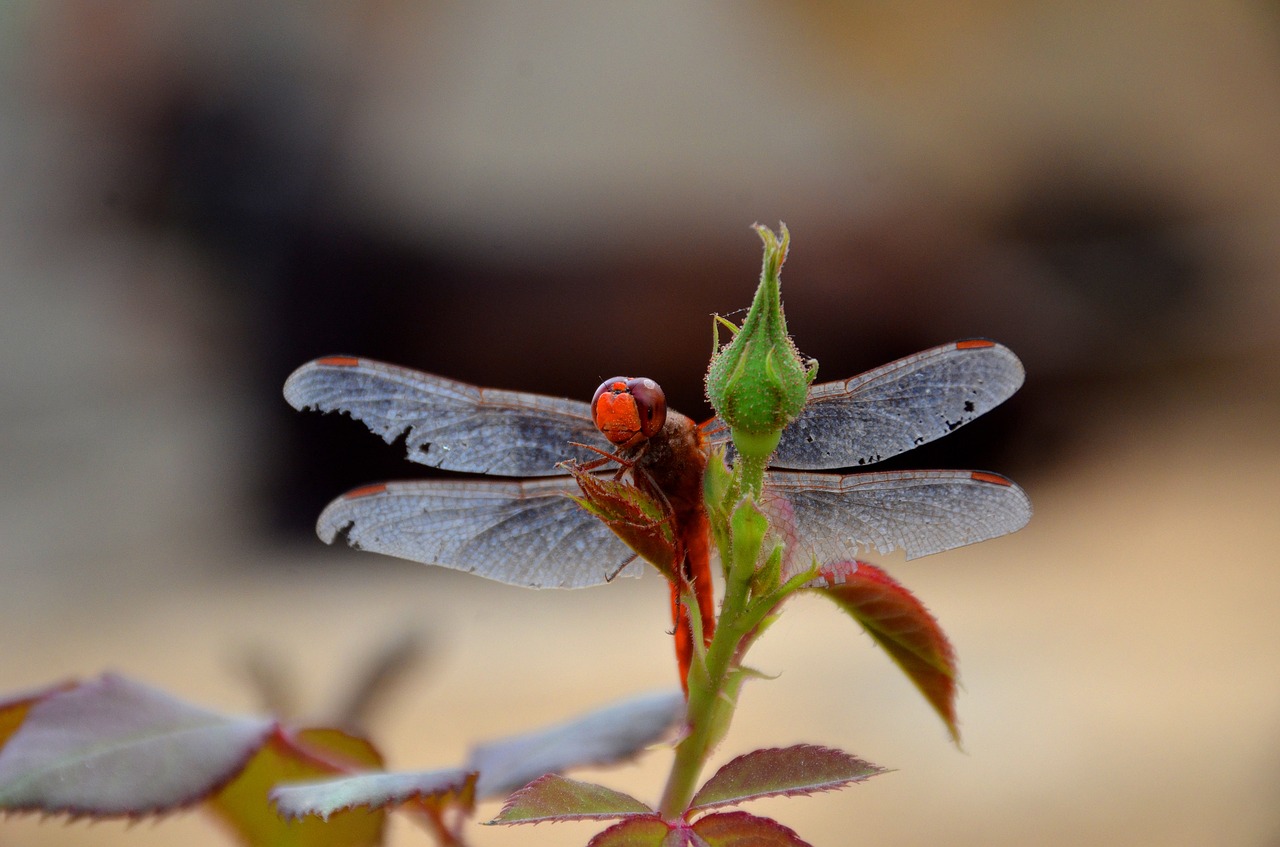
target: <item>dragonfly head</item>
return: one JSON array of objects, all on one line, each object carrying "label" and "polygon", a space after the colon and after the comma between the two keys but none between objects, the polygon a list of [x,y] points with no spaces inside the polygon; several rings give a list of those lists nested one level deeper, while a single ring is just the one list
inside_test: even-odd
[{"label": "dragonfly head", "polygon": [[591,406],[594,423],[604,436],[613,444],[624,448],[636,445],[658,433],[665,423],[666,413],[665,395],[659,385],[651,379],[641,378],[614,377],[603,382],[595,392]]}]

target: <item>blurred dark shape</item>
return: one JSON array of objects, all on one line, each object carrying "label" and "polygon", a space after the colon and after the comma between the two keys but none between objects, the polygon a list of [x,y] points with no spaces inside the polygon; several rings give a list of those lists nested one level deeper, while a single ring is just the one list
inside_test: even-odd
[{"label": "blurred dark shape", "polygon": [[1186,234],[1192,223],[1176,202],[1152,192],[1140,192],[1129,186],[1056,178],[1027,186],[1021,196],[1013,200],[995,235],[1028,251],[1056,282],[1083,298],[1101,319],[1124,325],[1132,334],[1128,341],[1153,340],[1172,318],[1181,318],[1202,297],[1207,278],[1205,258],[1196,252]]},{"label": "blurred dark shape", "polygon": [[404,463],[374,440],[344,439],[339,449],[313,421],[302,422],[280,399],[280,385],[293,367],[318,354],[348,350],[391,359],[413,358],[413,291],[423,280],[448,275],[426,251],[409,249],[347,222],[326,196],[336,105],[319,97],[317,89],[286,67],[246,68],[232,79],[190,78],[162,86],[148,120],[140,121],[128,202],[113,201],[110,207],[133,216],[138,225],[180,235],[210,259],[232,315],[216,341],[218,366],[229,369],[237,391],[266,421],[261,436],[271,441],[249,489],[261,499],[262,529],[282,528],[297,533],[310,526],[320,505],[342,490],[334,481],[362,473],[393,475]]},{"label": "blurred dark shape", "polygon": [[313,722],[317,725],[332,725],[364,736],[377,720],[377,714],[403,687],[410,676],[424,665],[428,657],[427,640],[418,632],[407,630],[385,638],[354,667],[348,669],[339,689],[334,692],[331,705],[320,711],[304,708],[295,669],[287,659],[263,645],[252,645],[237,662],[238,669],[255,695],[261,711],[284,720]]},{"label": "blurred dark shape", "polygon": [[[322,505],[351,487],[371,481],[432,476],[348,419],[294,413],[279,397],[289,371],[318,355],[344,353],[381,359],[482,385],[585,398],[599,380],[617,371],[649,376],[663,384],[672,406],[698,419],[709,415],[700,381],[710,348],[710,315],[747,305],[759,265],[758,247],[745,231],[739,251],[727,251],[704,232],[682,232],[680,243],[656,250],[643,233],[611,239],[609,248],[550,254],[494,235],[491,245],[399,240],[343,204],[332,190],[343,109],[338,95],[287,65],[246,68],[232,76],[179,79],[160,87],[159,102],[140,123],[133,201],[111,206],[133,211],[138,224],[179,233],[211,257],[236,314],[214,351],[249,405],[262,417],[263,456],[249,487],[266,530],[306,538]],[[1022,473],[1007,455],[1043,460],[1072,436],[1054,409],[1028,415],[1037,398],[1058,394],[1065,369],[1042,369],[1036,342],[1080,363],[1130,362],[1124,352],[1141,343],[1156,349],[1202,294],[1206,262],[1189,247],[1177,208],[1156,193],[1084,179],[1039,177],[1025,186],[994,221],[960,220],[941,203],[888,210],[842,226],[827,220],[804,230],[784,273],[789,314],[802,351],[821,360],[820,380],[839,379],[950,339],[982,335],[1006,342],[1026,360],[1033,379],[1009,404],[949,437],[885,463],[884,467],[966,467]],[[1071,293],[1079,318],[1106,330],[1069,351],[1063,341],[1076,335],[1068,317],[1042,309],[1023,283],[1022,272]],[[1021,260],[1012,272],[999,261],[1008,250]]]},{"label": "blurred dark shape", "polygon": [[339,703],[332,709],[333,721],[339,726],[354,731],[366,731],[374,723],[378,713],[401,689],[409,676],[424,664],[428,656],[427,644],[421,634],[413,631],[406,631],[387,640],[357,668],[350,683],[339,694]]},{"label": "blurred dark shape", "polygon": [[[140,206],[141,222],[188,232],[203,248],[238,264],[252,264],[267,268],[278,262],[288,245],[292,231],[317,203],[320,135],[308,131],[306,87],[278,72],[263,72],[260,83],[250,88],[213,87],[205,82],[176,85],[160,108],[143,156],[151,168],[149,189]],[[253,279],[228,274],[227,282],[244,286]]]}]

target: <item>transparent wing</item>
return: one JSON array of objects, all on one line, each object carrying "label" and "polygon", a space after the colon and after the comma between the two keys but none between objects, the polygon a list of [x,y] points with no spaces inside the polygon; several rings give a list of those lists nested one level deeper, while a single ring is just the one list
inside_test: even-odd
[{"label": "transparent wing", "polygon": [[[806,470],[836,469],[876,463],[947,434],[1003,402],[1021,386],[1025,374],[1020,360],[1004,346],[985,340],[968,340],[935,347],[845,380],[811,386],[803,412],[784,431],[770,466]],[[718,437],[720,441],[728,440],[726,427]]]},{"label": "transparent wing", "polygon": [[821,563],[857,558],[872,552],[884,555],[901,549],[909,559],[972,544],[1016,531],[1028,522],[1032,511],[1029,499],[1020,488],[999,474],[969,471],[906,471],[844,475],[774,472],[766,476],[766,509],[795,552],[805,558],[794,565],[807,568],[811,554]]},{"label": "transparent wing", "polygon": [[328,544],[341,535],[354,548],[463,571],[505,583],[534,588],[576,588],[606,583],[622,569],[623,575],[638,576],[642,569],[631,550],[607,527],[565,495],[578,492],[576,482],[568,478],[521,482],[444,480],[379,484],[356,489],[331,502],[318,518],[317,533]]},{"label": "transparent wing", "polygon": [[569,443],[577,442],[609,449],[609,445],[593,424],[588,403],[527,393],[482,388],[377,361],[333,355],[310,362],[297,369],[284,384],[284,397],[294,408],[346,412],[391,444],[403,434],[408,458],[412,461],[442,469],[510,476],[548,476],[562,473],[554,465],[565,460],[589,461],[597,455]]}]

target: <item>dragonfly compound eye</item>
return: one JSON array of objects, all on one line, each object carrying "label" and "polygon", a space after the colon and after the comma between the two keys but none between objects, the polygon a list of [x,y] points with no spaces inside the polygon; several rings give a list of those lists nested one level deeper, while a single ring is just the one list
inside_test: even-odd
[{"label": "dragonfly compound eye", "polygon": [[596,391],[592,403],[593,419],[597,427],[612,444],[623,445],[634,441],[638,436],[651,437],[660,431],[665,421],[666,407],[664,393],[651,379],[616,377],[605,381]]},{"label": "dragonfly compound eye", "polygon": [[653,437],[661,430],[665,422],[666,412],[665,394],[657,383],[647,378],[635,378],[627,381],[627,386],[636,403],[640,424],[640,431],[647,437]]}]

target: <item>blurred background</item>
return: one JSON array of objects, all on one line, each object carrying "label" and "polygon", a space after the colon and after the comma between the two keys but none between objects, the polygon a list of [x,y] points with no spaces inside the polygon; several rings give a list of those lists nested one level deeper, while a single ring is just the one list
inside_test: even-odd
[{"label": "blurred background", "polygon": [[[324,502],[356,483],[425,474],[347,418],[294,414],[279,396],[284,377],[302,361],[335,351],[375,357],[483,385],[586,398],[601,379],[622,372],[657,378],[673,406],[699,419],[712,313],[732,315],[750,302],[761,255],[749,224],[787,222],[794,237],[783,290],[796,343],[834,380],[950,339],[986,335],[1014,348],[1028,367],[1027,387],[1006,406],[894,466],[980,467],[1011,474],[1032,494],[1037,517],[1017,536],[890,568],[937,613],[961,656],[962,753],[895,668],[833,607],[797,601],[752,656],[777,681],[750,686],[720,761],[751,748],[807,741],[837,745],[898,771],[846,792],[754,805],[816,843],[924,844],[1280,845],[1280,595],[1276,415],[1280,408],[1280,11],[1271,3],[940,3],[447,3],[53,2],[0,5],[0,629],[2,691],[115,668],[209,707],[244,712],[271,702],[311,718],[332,713],[381,646],[414,637],[421,656],[369,721],[393,768],[431,768],[459,762],[470,740],[517,732],[638,690],[674,683],[661,578],[572,593],[521,591],[399,561],[323,547],[311,527]],[[0,820],[0,843],[26,845],[230,843],[194,811],[148,826]],[[661,751],[598,778],[643,798],[657,798],[669,756]],[[475,832],[478,845],[584,843],[597,826]],[[393,844],[426,843],[412,826],[396,822]]]}]

